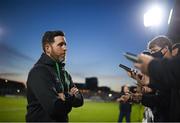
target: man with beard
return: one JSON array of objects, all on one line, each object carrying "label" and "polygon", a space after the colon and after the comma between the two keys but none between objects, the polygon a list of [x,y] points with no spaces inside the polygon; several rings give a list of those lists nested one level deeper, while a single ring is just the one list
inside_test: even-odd
[{"label": "man with beard", "polygon": [[68,122],[68,113],[71,111],[72,107],[79,107],[83,105],[83,99],[82,95],[73,83],[71,77],[64,67],[65,65],[65,58],[67,50],[66,43],[65,34],[61,31],[46,31],[42,39],[42,45],[44,53],[43,52],[40,58],[30,71],[28,76],[27,85],[27,103],[28,101],[27,110],[26,121],[29,122],[38,122],[42,121],[47,122]]}]

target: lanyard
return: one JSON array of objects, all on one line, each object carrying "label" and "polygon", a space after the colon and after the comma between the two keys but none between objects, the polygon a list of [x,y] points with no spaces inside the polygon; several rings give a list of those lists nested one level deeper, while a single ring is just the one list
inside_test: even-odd
[{"label": "lanyard", "polygon": [[[56,61],[56,68],[59,81],[60,80],[61,80],[60,73],[59,65]],[[64,87],[62,83],[62,81],[61,81],[60,81],[62,89],[62,92],[64,92]]]}]

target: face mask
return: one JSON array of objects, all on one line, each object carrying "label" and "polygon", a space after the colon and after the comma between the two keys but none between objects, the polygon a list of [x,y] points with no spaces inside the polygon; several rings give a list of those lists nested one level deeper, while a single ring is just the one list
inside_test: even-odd
[{"label": "face mask", "polygon": [[163,58],[164,56],[161,51],[162,51],[163,48],[157,52],[150,54],[155,58]]}]

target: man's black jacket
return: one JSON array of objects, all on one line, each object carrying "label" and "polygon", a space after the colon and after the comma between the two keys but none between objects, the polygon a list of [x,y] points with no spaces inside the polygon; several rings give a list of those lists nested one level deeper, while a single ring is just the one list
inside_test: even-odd
[{"label": "man's black jacket", "polygon": [[166,59],[158,60],[160,59],[155,59],[151,61],[148,67],[148,71],[150,79],[151,79],[155,82],[159,83],[162,87],[162,85],[165,86],[166,86],[170,88],[179,88],[180,90],[180,56],[176,56],[178,57],[173,57],[170,59]]},{"label": "man's black jacket", "polygon": [[155,92],[143,94],[141,102],[143,105],[149,107],[151,109],[154,116],[154,122],[168,122],[169,120],[169,97],[170,99],[169,93],[164,93],[166,92],[156,90]]},{"label": "man's black jacket", "polygon": [[[27,110],[26,121],[29,122],[37,122],[41,121],[52,122],[60,121],[67,122],[68,120],[68,113],[71,111],[72,107],[79,107],[83,105],[83,98],[80,92],[79,93],[79,94],[75,96],[71,96],[68,92],[71,88],[75,86],[72,81],[71,76],[64,70],[64,66],[62,63],[58,63],[61,75],[60,73],[60,79],[58,79],[56,68],[56,62],[51,59],[50,57],[43,53],[38,61],[34,66],[29,73],[27,83],[27,102],[28,100]],[[62,92],[66,95],[66,100],[64,101],[59,98],[57,94],[61,92]],[[62,91],[62,87],[63,85],[63,89]]]},{"label": "man's black jacket", "polygon": [[[169,111],[170,117],[170,121],[174,121],[179,122],[180,120],[180,85],[180,56],[177,56],[170,59],[155,60],[151,61],[148,67],[148,71],[150,79],[151,79],[155,82],[156,82],[162,86],[168,86],[170,90],[170,107]],[[168,99],[167,101],[169,101]]]}]

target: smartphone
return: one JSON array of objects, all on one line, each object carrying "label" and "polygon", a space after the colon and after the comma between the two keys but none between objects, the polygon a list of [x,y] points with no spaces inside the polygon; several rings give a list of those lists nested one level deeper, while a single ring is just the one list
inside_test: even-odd
[{"label": "smartphone", "polygon": [[137,55],[132,53],[127,52],[123,54],[125,55],[124,56],[129,60],[133,62],[139,62]]},{"label": "smartphone", "polygon": [[128,72],[136,74],[138,74],[138,76],[140,80],[141,80],[143,76],[137,73],[138,72],[134,69],[128,67],[122,64],[119,64],[119,68],[120,67],[127,71]]},{"label": "smartphone", "polygon": [[120,67],[127,71],[128,72],[132,72],[132,69],[122,64],[119,64],[119,68]]}]

